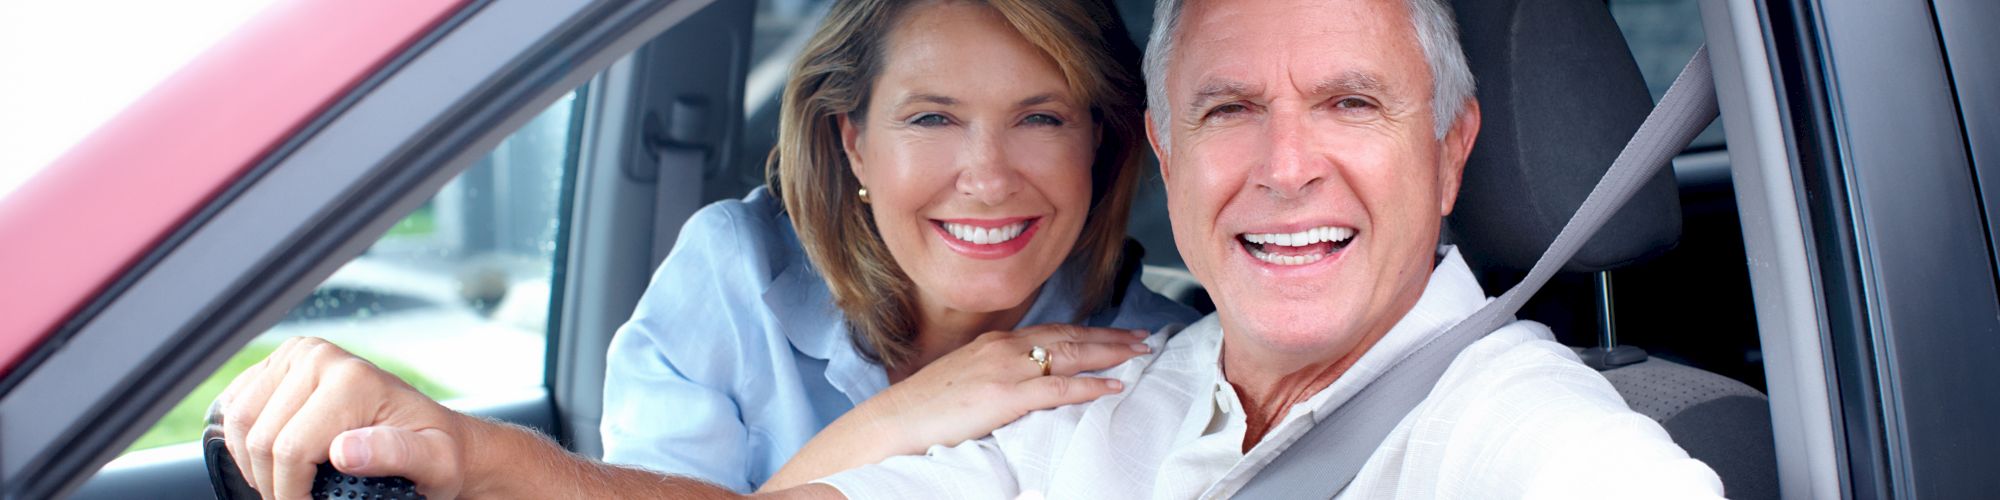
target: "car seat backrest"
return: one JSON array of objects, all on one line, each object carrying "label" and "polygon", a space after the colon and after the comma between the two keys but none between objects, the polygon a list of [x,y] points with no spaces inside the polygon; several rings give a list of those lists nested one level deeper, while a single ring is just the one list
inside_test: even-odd
[{"label": "car seat backrest", "polygon": [[1714,373],[1656,358],[1608,370],[1602,373],[1634,410],[1660,423],[1683,449],[1715,470],[1722,479],[1729,497],[1742,499],[1779,498],[1775,450],[1767,396],[1743,383]]},{"label": "car seat backrest", "polygon": [[[1475,77],[1483,124],[1465,169],[1462,187],[1448,225],[1452,238],[1475,269],[1530,269],[1606,171],[1653,106],[1645,81],[1610,11],[1601,0],[1458,0],[1453,2],[1468,63]],[[1677,189],[1670,169],[1661,170],[1565,266],[1566,271],[1598,271],[1642,260],[1669,250],[1678,240],[1682,223]]]},{"label": "car seat backrest", "polygon": [[[1462,43],[1478,86],[1483,126],[1467,165],[1458,201],[1448,223],[1449,237],[1477,269],[1529,270],[1600,179],[1653,106],[1650,94],[1622,34],[1603,0],[1453,0]],[[1731,498],[1777,498],[1775,453],[1765,395],[1738,381],[1689,366],[1655,359],[1602,372],[1633,409],[1659,422],[1683,449],[1719,473]],[[1565,265],[1565,271],[1598,272],[1632,264],[1666,252],[1677,244],[1682,225],[1678,191],[1671,169],[1662,169]]]}]

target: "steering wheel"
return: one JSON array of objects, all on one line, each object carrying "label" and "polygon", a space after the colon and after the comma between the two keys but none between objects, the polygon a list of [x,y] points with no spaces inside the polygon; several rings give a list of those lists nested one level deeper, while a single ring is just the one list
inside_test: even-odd
[{"label": "steering wheel", "polygon": [[[417,492],[414,483],[402,477],[357,477],[339,471],[329,463],[320,463],[309,494],[315,499],[358,499],[421,500],[426,498]],[[212,404],[208,410],[202,440],[205,463],[218,500],[254,500],[262,498],[246,481],[226,447],[219,404]]]}]

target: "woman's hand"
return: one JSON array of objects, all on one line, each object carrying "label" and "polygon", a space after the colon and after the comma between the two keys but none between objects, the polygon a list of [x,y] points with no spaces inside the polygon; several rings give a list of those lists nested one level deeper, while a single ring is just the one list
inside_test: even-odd
[{"label": "woman's hand", "polygon": [[[1124,389],[1118,380],[1076,374],[1109,368],[1151,350],[1144,342],[1150,332],[1050,324],[1009,332],[990,332],[936,360],[848,412],[819,433],[763,486],[763,491],[789,487],[893,456],[920,453],[932,445],[950,445],[981,437],[1033,411],[1094,400]],[[1029,356],[1036,345],[1046,349],[1050,356],[1049,374],[1044,377],[1041,366]]]},{"label": "woman's hand", "polygon": [[355,476],[402,476],[416,483],[420,492],[431,498],[454,498],[462,492],[466,460],[474,456],[465,447],[481,422],[443,407],[388,373],[326,341],[315,338],[300,337],[287,340],[266,359],[244,372],[218,397],[228,450],[246,480],[267,498],[306,498],[319,463],[330,462],[339,470]]},{"label": "woman's hand", "polygon": [[[982,437],[1032,411],[1085,402],[1123,390],[1119,380],[1075,376],[1079,373],[1106,369],[1151,350],[1144,342],[1150,332],[1051,324],[1010,332],[990,332],[938,359],[863,404],[855,410],[881,422],[884,442],[897,444],[892,454],[916,454],[935,444],[949,445]],[[1043,376],[1039,365],[1029,357],[1035,345],[1049,351],[1049,376]]]}]

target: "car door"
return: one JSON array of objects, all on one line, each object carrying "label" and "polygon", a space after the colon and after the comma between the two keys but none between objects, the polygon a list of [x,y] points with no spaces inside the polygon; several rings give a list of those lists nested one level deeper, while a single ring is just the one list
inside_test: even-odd
[{"label": "car door", "polygon": [[[303,0],[272,7],[0,204],[0,234],[22,243],[0,253],[0,274],[25,278],[5,286],[9,312],[0,339],[0,497],[208,497],[206,476],[194,454],[163,453],[108,470],[80,492],[77,488],[262,332],[307,317],[353,310],[330,302],[374,297],[337,286],[351,260],[380,253],[383,237],[445,231],[444,226],[503,212],[547,210],[554,228],[506,229],[507,224],[460,224],[457,241],[483,241],[491,248],[519,248],[498,233],[535,234],[549,245],[519,251],[542,257],[546,298],[537,303],[502,277],[502,299],[481,305],[479,286],[446,292],[502,316],[507,294],[544,314],[544,359],[561,359],[571,311],[630,311],[615,282],[564,271],[572,260],[610,250],[571,246],[587,224],[570,224],[598,202],[648,205],[601,214],[616,229],[653,226],[655,182],[683,180],[682,174],[628,175],[629,145],[645,142],[635,119],[674,101],[631,100],[646,89],[636,73],[601,72],[666,30],[703,15],[726,21],[649,50],[662,56],[747,44],[746,35],[703,40],[699,35],[748,30],[748,10],[737,2],[588,0],[377,2]],[[567,438],[558,416],[560,360],[528,391],[460,404],[462,409],[510,420]],[[695,67],[718,75],[673,88],[681,98],[722,102],[741,90],[741,70]],[[562,142],[556,168],[506,169],[507,149],[534,150],[516,129]],[[511,179],[540,179],[555,203],[511,203],[501,199],[534,190],[501,188]],[[729,125],[697,122],[686,141],[721,141]],[[601,275],[647,270],[642,260],[583,269]],[[591,179],[606,177],[632,197],[586,191]],[[438,352],[477,364],[477,351]],[[417,339],[390,339],[382,344],[421,344]],[[619,89],[641,89],[613,103]]]},{"label": "car door", "polygon": [[2000,414],[2000,393],[1986,389],[1993,378],[1990,362],[2000,351],[2000,289],[1996,289],[1991,196],[1979,160],[1995,146],[1991,76],[1999,65],[1990,32],[1971,29],[2000,20],[1992,2],[1843,2],[1780,0],[1753,3],[1701,0],[1715,68],[1753,286],[1786,498],[1980,498],[2000,487],[1992,466],[2000,461],[2000,432],[1989,423]]}]

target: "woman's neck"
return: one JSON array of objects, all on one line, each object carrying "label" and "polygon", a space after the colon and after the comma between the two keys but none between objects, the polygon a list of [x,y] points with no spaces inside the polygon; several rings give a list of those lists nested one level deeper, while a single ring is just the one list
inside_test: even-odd
[{"label": "woman's neck", "polygon": [[915,373],[933,361],[970,342],[977,336],[988,332],[1013,330],[1025,316],[1039,294],[1039,290],[1014,307],[1004,310],[985,312],[968,312],[940,305],[938,301],[920,298],[918,302],[917,334],[914,338],[915,355],[897,368],[888,371],[890,382],[895,383]]}]

